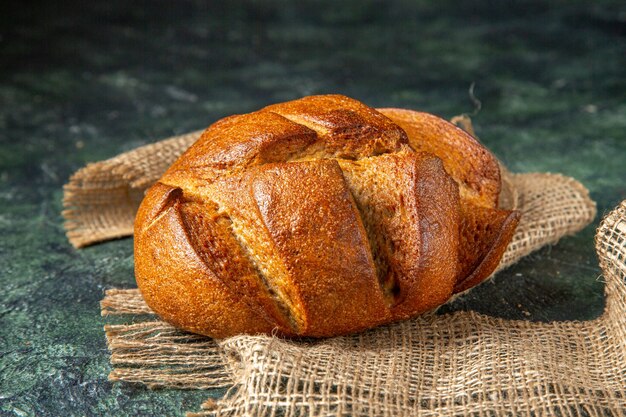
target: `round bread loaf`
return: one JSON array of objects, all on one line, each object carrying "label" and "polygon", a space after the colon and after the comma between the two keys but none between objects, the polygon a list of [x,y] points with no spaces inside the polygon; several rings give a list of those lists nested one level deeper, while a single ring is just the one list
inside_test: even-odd
[{"label": "round bread loaf", "polygon": [[147,192],[135,220],[135,269],[137,282],[147,304],[163,319],[186,330],[218,338],[244,333],[276,333],[286,336],[328,337],[359,331],[396,320],[409,318],[445,303],[454,294],[478,284],[494,271],[519,221],[519,213],[497,208],[501,177],[497,160],[468,133],[433,115],[401,109],[374,109],[341,95],[323,95],[273,105],[252,113],[228,117],[211,125]]}]

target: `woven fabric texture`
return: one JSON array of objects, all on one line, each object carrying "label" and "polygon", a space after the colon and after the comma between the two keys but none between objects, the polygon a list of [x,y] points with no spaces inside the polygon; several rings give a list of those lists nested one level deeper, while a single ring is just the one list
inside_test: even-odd
[{"label": "woven fabric texture", "polygon": [[[605,218],[597,232],[596,245],[606,283],[606,311],[594,321],[541,323],[507,320],[465,311],[441,315],[431,312],[408,321],[382,327],[356,335],[320,340],[291,341],[267,336],[239,336],[218,341],[182,332],[159,320],[151,312],[136,289],[108,290],[102,302],[102,314],[128,317],[128,324],[109,325],[105,327],[113,368],[109,379],[158,386],[194,389],[229,387],[228,395],[216,402],[209,399],[202,410],[188,415],[244,416],[303,415],[345,416],[528,415],[626,415],[626,202]],[[143,192],[198,136],[198,132],[146,146],[103,162],[90,165],[74,175],[65,190],[68,237],[76,247],[132,233],[133,217]],[[595,217],[595,206],[583,185],[570,178],[554,174],[511,174],[505,171],[503,204],[523,211],[522,219],[498,269],[505,268],[536,249],[582,229]]]},{"label": "woven fabric texture", "polygon": [[202,130],[174,137],[127,152],[107,160],[90,164],[76,172],[64,187],[63,212],[67,237],[73,246],[78,248],[102,241],[132,235],[135,214],[147,188],[159,179],[168,167],[193,143],[200,137]]}]

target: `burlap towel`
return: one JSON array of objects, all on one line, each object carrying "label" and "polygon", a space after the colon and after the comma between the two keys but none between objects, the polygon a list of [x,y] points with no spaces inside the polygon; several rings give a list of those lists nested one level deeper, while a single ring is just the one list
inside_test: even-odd
[{"label": "burlap towel", "polygon": [[[204,411],[191,415],[330,415],[335,416],[496,415],[626,415],[626,201],[602,222],[595,240],[606,283],[606,310],[599,319],[583,322],[536,323],[495,318],[472,312],[457,312],[445,315],[427,314],[410,321],[379,328],[361,334],[318,341],[288,341],[266,336],[241,336],[218,341],[181,332],[154,317],[137,290],[109,290],[102,302],[102,315],[127,315],[129,324],[105,326],[113,368],[109,379],[169,387],[188,388],[231,387],[225,398],[217,402],[207,401]],[[131,234],[134,214],[144,189],[197,137],[197,133],[150,145],[80,170],[66,187],[65,199],[68,235],[73,245],[82,246],[104,239]],[[504,268],[536,249],[583,228],[595,217],[595,206],[584,187],[571,178],[550,174],[505,174],[504,204],[522,210],[523,218],[499,268]]]}]

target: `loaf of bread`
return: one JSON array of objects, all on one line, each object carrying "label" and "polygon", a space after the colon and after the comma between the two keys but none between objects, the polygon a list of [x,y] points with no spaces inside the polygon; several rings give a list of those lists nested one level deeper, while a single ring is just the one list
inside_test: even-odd
[{"label": "loaf of bread", "polygon": [[500,175],[498,160],[468,133],[433,115],[401,109],[374,109],[342,95],[323,95],[273,105],[249,114],[230,116],[211,125],[147,192],[135,220],[135,267],[137,283],[148,305],[163,319],[185,330],[218,338],[239,334],[272,333],[288,336],[326,337],[355,332],[393,321],[406,319],[444,304],[454,294],[478,284],[494,271],[519,221],[519,212],[499,209]]}]

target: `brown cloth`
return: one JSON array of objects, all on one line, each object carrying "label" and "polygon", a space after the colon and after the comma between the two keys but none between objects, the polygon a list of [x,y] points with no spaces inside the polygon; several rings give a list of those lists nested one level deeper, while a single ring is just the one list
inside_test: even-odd
[{"label": "brown cloth", "polygon": [[[128,324],[105,326],[113,368],[109,380],[138,382],[151,386],[199,389],[229,387],[227,395],[217,402],[209,400],[196,415],[237,416],[285,415],[364,416],[600,415],[626,415],[626,201],[604,219],[596,234],[596,246],[606,283],[606,309],[597,320],[542,323],[495,318],[472,312],[458,312],[442,315],[432,312],[408,321],[382,327],[355,335],[322,340],[291,341],[269,336],[238,336],[218,341],[182,332],[157,319],[145,304],[138,290],[108,290],[102,304],[102,315],[123,315]],[[198,137],[198,132],[149,145],[77,171],[64,190],[68,237],[76,247],[131,234],[134,215],[144,190]],[[511,174],[504,170],[503,206],[522,210],[522,219],[498,269],[507,267],[538,248],[581,230],[595,218],[595,206],[586,189],[573,179],[556,174]]]}]

